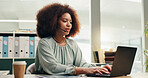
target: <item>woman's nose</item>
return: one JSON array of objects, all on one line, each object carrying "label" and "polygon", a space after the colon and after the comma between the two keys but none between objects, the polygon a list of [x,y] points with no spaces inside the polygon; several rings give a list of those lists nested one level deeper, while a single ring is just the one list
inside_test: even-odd
[{"label": "woman's nose", "polygon": [[68,28],[69,27],[72,25],[69,21],[67,24]]}]

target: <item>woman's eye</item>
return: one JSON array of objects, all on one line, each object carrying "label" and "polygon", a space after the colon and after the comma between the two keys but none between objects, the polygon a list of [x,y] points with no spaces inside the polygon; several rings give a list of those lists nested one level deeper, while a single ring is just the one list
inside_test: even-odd
[{"label": "woman's eye", "polygon": [[62,21],[65,22],[67,21]]}]

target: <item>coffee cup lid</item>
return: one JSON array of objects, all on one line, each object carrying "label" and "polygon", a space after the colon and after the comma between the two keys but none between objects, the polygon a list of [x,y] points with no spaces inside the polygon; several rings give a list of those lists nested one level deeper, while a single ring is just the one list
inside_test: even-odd
[{"label": "coffee cup lid", "polygon": [[26,62],[24,61],[14,61],[13,64],[16,65],[26,65]]}]

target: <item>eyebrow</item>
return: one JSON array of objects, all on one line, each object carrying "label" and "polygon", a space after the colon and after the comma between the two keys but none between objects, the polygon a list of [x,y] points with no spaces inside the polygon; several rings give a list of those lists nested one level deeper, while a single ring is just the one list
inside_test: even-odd
[{"label": "eyebrow", "polygon": [[[69,20],[66,18],[61,18],[64,19]],[[72,21],[71,19],[70,21]]]}]

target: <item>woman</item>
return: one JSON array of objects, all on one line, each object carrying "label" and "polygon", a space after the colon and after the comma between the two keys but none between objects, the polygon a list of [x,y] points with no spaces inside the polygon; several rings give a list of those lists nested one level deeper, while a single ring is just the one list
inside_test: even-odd
[{"label": "woman", "polygon": [[35,68],[37,73],[57,74],[66,74],[75,75],[84,74],[88,74],[101,73],[99,74],[105,73],[109,74],[108,69],[111,70],[110,66],[105,66],[105,68],[96,67],[95,65],[88,64],[82,57],[82,53],[76,42],[71,39],[69,39],[69,37],[73,37],[79,32],[80,28],[80,24],[75,10],[74,10],[68,5],[63,5],[58,3],[54,3],[44,7],[38,12],[37,17],[37,33],[40,38],[41,38],[38,44],[36,55]]}]

